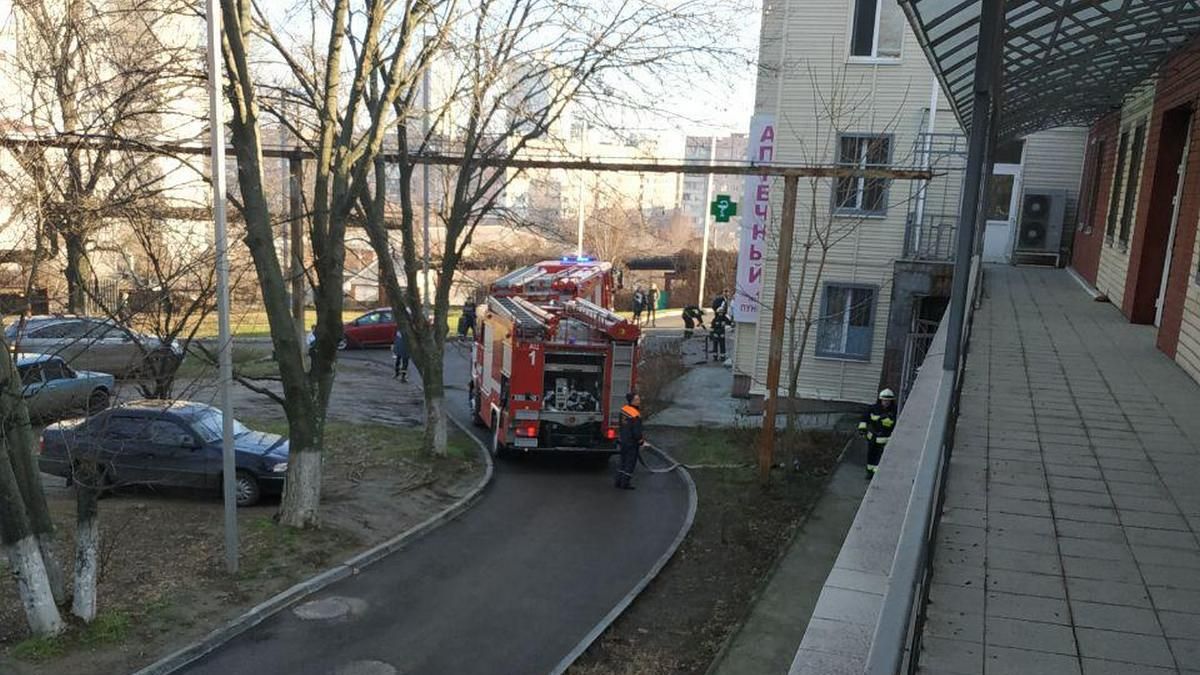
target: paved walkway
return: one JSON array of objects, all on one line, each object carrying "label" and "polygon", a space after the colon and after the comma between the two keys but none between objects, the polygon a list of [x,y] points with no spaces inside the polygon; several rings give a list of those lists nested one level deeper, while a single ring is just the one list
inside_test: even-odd
[{"label": "paved walkway", "polygon": [[993,266],[986,270],[985,303],[977,315],[938,545],[921,657],[921,673],[1117,674],[1200,673],[1200,426],[1200,387],[1154,347],[1153,328],[1129,325],[1111,305],[1093,302],[1064,271]]}]

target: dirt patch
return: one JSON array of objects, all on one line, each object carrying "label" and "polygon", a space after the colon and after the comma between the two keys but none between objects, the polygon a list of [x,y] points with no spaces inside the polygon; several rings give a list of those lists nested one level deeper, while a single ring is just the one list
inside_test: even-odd
[{"label": "dirt patch", "polygon": [[684,463],[745,465],[737,469],[695,469],[690,472],[697,486],[698,507],[693,528],[672,560],[623,615],[589,649],[569,671],[572,675],[661,674],[705,673],[725,641],[750,611],[752,598],[775,561],[822,492],[845,440],[828,433],[801,433],[790,439],[780,439],[780,460],[790,468],[798,462],[802,469],[776,470],[769,490],[760,489],[754,467],[754,430],[701,431],[694,429],[649,429],[647,437]]},{"label": "dirt patch", "polygon": [[[350,555],[413,526],[464,496],[482,475],[473,440],[455,431],[449,458],[431,458],[419,453],[421,402],[418,386],[396,382],[380,363],[347,361],[340,365],[327,434],[327,454],[323,485],[323,528],[305,533],[276,525],[277,502],[240,510],[241,572],[233,579],[224,573],[221,501],[207,494],[126,490],[101,502],[102,556],[99,602],[102,614],[90,627],[76,626],[64,638],[30,641],[12,582],[0,585],[0,672],[27,675],[73,672],[101,675],[129,672],[203,636],[215,626],[276,593]],[[74,494],[58,479],[46,478],[47,495],[59,532],[60,559],[70,564],[74,533]],[[279,409],[265,397],[238,388],[234,397],[238,417],[253,428],[285,434],[287,426]],[[187,398],[210,402],[213,390],[209,381],[198,380],[187,387]]]}]

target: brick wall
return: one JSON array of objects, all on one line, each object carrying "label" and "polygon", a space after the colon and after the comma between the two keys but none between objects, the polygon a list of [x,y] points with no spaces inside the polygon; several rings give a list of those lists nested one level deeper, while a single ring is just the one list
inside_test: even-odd
[{"label": "brick wall", "polygon": [[[1080,191],[1080,205],[1079,226],[1076,230],[1072,252],[1072,267],[1093,285],[1097,283],[1102,248],[1104,240],[1107,209],[1116,164],[1121,115],[1118,111],[1106,116],[1093,125],[1089,132],[1083,179]],[[1100,173],[1094,175],[1092,167],[1102,146]],[[1087,202],[1094,193],[1095,197],[1092,203]]]},{"label": "brick wall", "polygon": [[[1195,271],[1193,252],[1200,215],[1200,41],[1194,41],[1191,46],[1172,57],[1163,67],[1152,122],[1156,130],[1184,110],[1191,111],[1190,128],[1191,142],[1187,158],[1176,231],[1162,320],[1157,342],[1159,348],[1172,357],[1176,355],[1188,287]],[[1174,211],[1168,198],[1159,203],[1156,209],[1146,208],[1146,218],[1166,218],[1166,230]],[[1162,257],[1140,256],[1142,264],[1162,264]],[[1144,231],[1148,222],[1139,211],[1138,231]],[[1154,287],[1152,297],[1157,297],[1158,289]],[[1159,274],[1152,274],[1147,278],[1158,278]],[[1153,298],[1149,309],[1153,312]],[[1157,152],[1157,143],[1151,151]],[[1138,256],[1131,265],[1138,263]]]}]

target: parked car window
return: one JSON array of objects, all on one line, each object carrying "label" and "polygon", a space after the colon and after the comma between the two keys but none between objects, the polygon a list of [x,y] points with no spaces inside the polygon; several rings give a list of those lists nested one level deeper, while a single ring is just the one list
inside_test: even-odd
[{"label": "parked car window", "polygon": [[183,427],[176,423],[165,419],[152,420],[144,426],[141,438],[146,440],[151,443],[165,445],[178,445],[181,436],[186,433]]},{"label": "parked car window", "polygon": [[[219,411],[212,410],[199,415],[193,421],[193,428],[206,443],[220,442],[223,432],[222,426],[223,418]],[[248,433],[248,429],[235,419],[233,425],[234,436],[238,436]]]},{"label": "parked car window", "polygon": [[21,378],[21,382],[22,386],[27,386],[37,384],[42,381],[42,368],[40,363],[36,363],[18,367]]},{"label": "parked car window", "polygon": [[118,440],[132,440],[137,438],[145,424],[145,420],[136,417],[110,416],[101,423],[100,432],[106,438]]},{"label": "parked car window", "polygon": [[62,361],[57,359],[53,359],[40,364],[46,381],[50,381],[62,379],[68,379],[72,377],[71,372],[67,369]]},{"label": "parked car window", "polygon": [[380,312],[381,319],[381,323],[392,323],[394,320],[393,316],[391,312]]},{"label": "parked car window", "polygon": [[69,337],[71,332],[72,322],[54,323],[53,324],[35,329],[29,333],[28,337],[36,339],[55,339]]},{"label": "parked car window", "polygon": [[370,325],[378,323],[380,320],[380,314],[374,312],[361,316],[356,323],[359,325]]}]

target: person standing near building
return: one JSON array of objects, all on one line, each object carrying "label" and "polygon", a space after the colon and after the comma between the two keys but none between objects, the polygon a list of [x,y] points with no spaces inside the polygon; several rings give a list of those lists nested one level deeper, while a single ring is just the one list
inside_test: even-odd
[{"label": "person standing near building", "polygon": [[615,480],[615,486],[619,489],[631,490],[636,488],[631,483],[638,459],[641,447],[644,443],[641,412],[640,413],[641,402],[640,395],[634,392],[626,393],[627,405],[621,408],[619,425],[618,444],[620,453],[618,470]]},{"label": "person standing near building", "polygon": [[639,286],[635,288],[632,299],[632,307],[634,324],[640,327],[642,314],[644,309],[645,301],[645,296],[642,288]]},{"label": "person standing near building", "polygon": [[472,298],[468,297],[464,303],[458,325],[458,337],[465,339],[469,330],[473,338],[475,335],[476,313],[476,306]]},{"label": "person standing near building", "polygon": [[397,328],[394,338],[392,347],[392,351],[394,358],[394,379],[398,378],[403,382],[407,382],[409,363],[409,354],[406,337],[401,329]]},{"label": "person standing near building", "polygon": [[723,290],[713,299],[711,307],[714,313],[715,314],[723,311],[727,313],[728,311],[728,290]]},{"label": "person standing near building", "polygon": [[868,455],[866,465],[866,477],[869,481],[877,473],[882,456],[896,423],[895,394],[890,388],[886,388],[879,393],[877,402],[866,410],[858,426],[859,433],[866,439],[868,446]]},{"label": "person standing near building", "polygon": [[714,361],[724,361],[726,358],[726,331],[728,326],[732,325],[732,320],[730,319],[726,310],[726,305],[722,305],[721,309],[717,311],[711,323],[710,332],[710,337],[713,343],[712,354]]},{"label": "person standing near building", "polygon": [[647,307],[648,321],[650,326],[656,326],[656,311],[659,298],[659,291],[656,284],[652,284],[647,295]]}]

